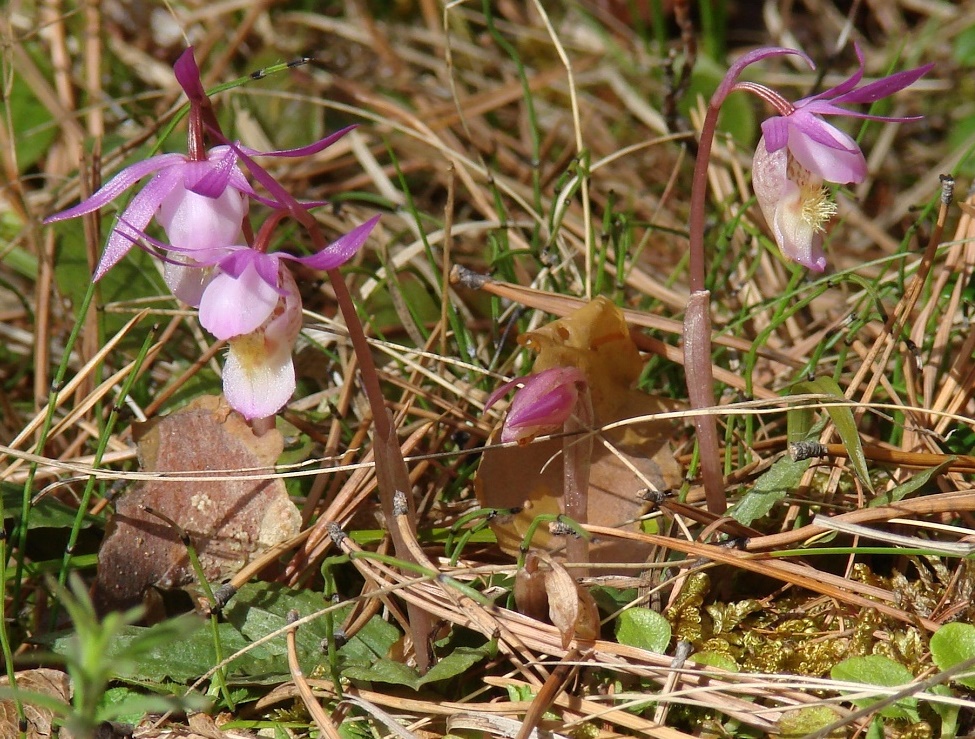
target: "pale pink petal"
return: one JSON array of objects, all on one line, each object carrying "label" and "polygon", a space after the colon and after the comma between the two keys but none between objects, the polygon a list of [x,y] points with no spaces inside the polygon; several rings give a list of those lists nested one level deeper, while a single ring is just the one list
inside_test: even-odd
[{"label": "pale pink petal", "polygon": [[199,307],[205,289],[209,283],[212,276],[212,270],[198,266],[178,263],[173,261],[165,261],[163,277],[166,284],[177,298],[191,307]]},{"label": "pale pink petal", "polygon": [[797,160],[808,170],[826,181],[842,184],[863,182],[867,173],[867,165],[861,150],[854,140],[846,134],[822,120],[810,116],[809,119],[799,118],[793,121],[789,128],[788,149]]},{"label": "pale pink petal", "polygon": [[204,291],[199,308],[200,321],[204,328],[219,339],[228,339],[250,333],[262,325],[272,313],[280,297],[277,290],[262,279],[256,268],[251,264],[246,267],[238,278],[218,270]]},{"label": "pale pink petal", "polygon": [[[555,367],[520,379],[523,387],[516,392],[503,425],[501,437],[503,442],[528,440],[538,435],[558,430],[573,412],[578,396],[579,386],[586,382],[584,373],[576,367]],[[493,393],[488,404],[492,404],[498,397]],[[509,383],[501,389],[507,391],[513,383]]]},{"label": "pale pink petal", "polygon": [[247,211],[247,201],[244,195],[232,188],[226,188],[218,198],[206,197],[190,190],[179,184],[160,203],[157,218],[172,245],[183,250],[208,249],[236,244],[242,241],[241,226]]},{"label": "pale pink petal", "polygon": [[295,389],[295,376],[292,358],[292,351],[300,331],[302,322],[300,292],[289,270],[281,268],[281,281],[284,294],[266,324],[252,333],[233,339],[230,343],[230,351],[224,367],[224,392],[229,404],[248,419],[272,416],[289,401]]},{"label": "pale pink petal", "polygon": [[249,420],[271,416],[278,412],[290,399],[296,387],[295,373],[291,351],[283,349],[271,354],[260,348],[264,338],[249,335],[232,340],[223,371],[223,388],[228,404]]}]

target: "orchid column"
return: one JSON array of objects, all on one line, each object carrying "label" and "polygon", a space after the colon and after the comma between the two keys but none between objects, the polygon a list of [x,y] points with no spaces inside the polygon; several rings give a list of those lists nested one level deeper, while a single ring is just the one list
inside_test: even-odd
[{"label": "orchid column", "polygon": [[[847,110],[841,104],[872,103],[905,88],[925,74],[933,65],[904,71],[857,88],[863,74],[863,56],[858,46],[856,52],[861,67],[847,80],[828,91],[791,103],[767,86],[737,80],[743,69],[753,63],[771,56],[798,55],[814,68],[812,61],[799,50],[783,48],[761,48],[742,56],[729,70],[710,100],[702,128],[694,174],[689,226],[689,285],[691,293],[684,321],[685,373],[691,407],[696,411],[715,406],[711,357],[710,295],[705,286],[706,266],[704,235],[707,170],[720,107],[731,92],[738,90],[751,92],[771,104],[779,114],[762,122],[763,137],[756,149],[752,172],[755,195],[780,249],[789,258],[820,273],[826,266],[822,235],[825,224],[836,212],[824,183],[849,184],[863,182],[867,173],[866,161],[856,141],[822,119],[821,115],[841,115],[887,121],[914,120],[871,115]],[[727,506],[720,463],[716,416],[697,414],[695,418],[707,505],[710,512],[722,514]]]}]

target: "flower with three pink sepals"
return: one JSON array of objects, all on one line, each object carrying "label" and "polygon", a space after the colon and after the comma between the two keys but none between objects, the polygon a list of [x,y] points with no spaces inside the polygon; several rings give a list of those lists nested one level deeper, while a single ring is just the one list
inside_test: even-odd
[{"label": "flower with three pink sepals", "polygon": [[[286,212],[296,213],[318,203],[299,203],[250,158],[256,156],[301,157],[321,151],[351,130],[352,125],[303,148],[261,153],[222,137],[190,48],[174,65],[177,79],[190,101],[188,154],[160,154],[126,168],[84,202],[46,219],[45,224],[83,215],[102,208],[148,175],[154,176],[123,211],[110,237],[93,279],[98,280],[137,243],[149,242],[165,264],[165,280],[177,297],[200,309],[201,323],[217,337],[229,341],[229,352],[224,371],[224,392],[231,406],[249,419],[272,416],[286,403],[296,388],[292,353],[302,325],[301,297],[293,276],[284,261],[295,261],[318,270],[336,269],[360,249],[378,220],[378,215],[316,253],[305,257],[264,251],[269,233]],[[259,234],[260,249],[241,244],[249,197],[278,210]],[[258,196],[237,164],[241,159],[276,199]],[[148,237],[143,231],[154,216],[166,234],[169,244]],[[208,130],[223,144],[204,152],[203,131]]]},{"label": "flower with three pink sepals", "polygon": [[[190,48],[181,55],[174,66],[177,79],[190,101],[188,155],[173,153],[154,156],[125,168],[89,198],[75,206],[47,218],[43,223],[52,223],[84,215],[104,207],[147,176],[154,175],[119,216],[94,275],[96,281],[123,258],[155,216],[171,244],[185,250],[185,264],[193,265],[192,249],[208,250],[239,242],[249,198],[279,208],[279,203],[257,195],[237,163],[240,150],[251,156],[302,157],[322,151],[355,127],[346,127],[306,147],[268,152],[262,152],[238,145],[219,145],[205,153],[202,142],[204,128],[209,125],[219,131],[200,79],[200,73]],[[166,281],[179,297],[194,306],[198,301],[200,287],[176,265],[167,268]]]},{"label": "flower with three pink sepals", "polygon": [[760,207],[780,248],[786,256],[815,271],[823,271],[827,262],[822,248],[824,225],[837,211],[823,183],[852,184],[863,182],[867,173],[866,161],[858,144],[848,135],[822,119],[826,115],[840,115],[875,120],[897,122],[916,120],[916,117],[896,117],[873,115],[846,109],[844,105],[872,103],[908,87],[929,71],[932,64],[890,75],[858,88],[864,69],[862,50],[855,46],[860,68],[846,80],[825,92],[790,103],[766,87],[749,82],[736,83],[737,77],[745,66],[770,56],[792,53],[801,56],[813,67],[809,58],[795,50],[773,48],[756,50],[732,67],[719,89],[724,96],[736,88],[753,92],[772,104],[781,113],[762,122],[763,135],[757,146],[753,161],[753,187]]},{"label": "flower with three pink sepals", "polygon": [[[292,353],[302,325],[302,302],[295,280],[286,262],[296,262],[315,270],[326,271],[338,268],[358,252],[381,217],[376,216],[341,236],[318,253],[301,257],[282,252],[267,253],[258,248],[242,245],[232,245],[203,250],[192,250],[194,265],[185,267],[187,273],[195,272],[202,276],[195,278],[202,287],[199,303],[200,324],[218,339],[229,341],[229,350],[223,373],[223,390],[229,404],[249,420],[271,416],[287,403],[296,387]],[[169,246],[142,233],[141,238],[156,248],[178,255],[187,250]],[[268,234],[262,229],[259,241]]]},{"label": "flower with three pink sepals", "polygon": [[537,436],[554,432],[561,428],[574,411],[580,390],[587,382],[585,375],[578,367],[552,367],[551,368],[507,383],[496,390],[490,395],[485,405],[485,410],[489,408],[514,387],[521,385],[515,394],[502,427],[501,440],[506,443],[516,441],[523,445]]}]

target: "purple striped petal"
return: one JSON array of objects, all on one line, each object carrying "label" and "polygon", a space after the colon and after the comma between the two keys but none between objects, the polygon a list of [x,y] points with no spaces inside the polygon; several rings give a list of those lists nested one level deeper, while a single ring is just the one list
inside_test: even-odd
[{"label": "purple striped petal", "polygon": [[190,101],[196,103],[206,99],[206,93],[202,85],[201,74],[193,53],[193,47],[189,47],[182,53],[174,64],[173,69],[177,81]]},{"label": "purple striped petal", "polygon": [[789,121],[787,117],[781,116],[774,116],[762,122],[761,127],[766,147],[769,152],[777,151],[786,146],[788,142],[789,128]]},{"label": "purple striped petal", "polygon": [[748,52],[737,59],[731,66],[711,98],[710,105],[714,107],[719,107],[737,82],[740,75],[745,68],[758,61],[771,57],[785,55],[793,55],[800,56],[814,70],[816,65],[806,54],[799,50],[780,47],[763,47]]},{"label": "purple striped petal", "polygon": [[233,171],[236,167],[236,156],[233,151],[229,149],[218,154],[210,153],[206,161],[188,163],[184,171],[184,183],[187,189],[205,197],[217,198],[227,189],[231,179]]},{"label": "purple striped petal", "polygon": [[838,95],[841,95],[853,90],[863,77],[864,69],[864,58],[859,45],[855,43],[854,48],[858,59],[859,67],[848,79],[836,86],[811,97],[802,99],[795,104],[797,108],[805,105],[806,103],[825,98],[834,98]]},{"label": "purple striped petal", "polygon": [[131,248],[134,240],[138,239],[158,209],[161,203],[178,182],[180,175],[177,167],[170,167],[159,172],[132,200],[128,206],[120,216],[117,224],[109,238],[94,275],[94,281],[98,281],[112,267],[120,261]]},{"label": "purple striped petal", "polygon": [[325,149],[357,127],[355,123],[329,135],[322,139],[304,147],[266,152],[259,151],[245,146],[240,146],[240,149],[250,156],[295,157],[302,157],[317,153]]},{"label": "purple striped petal", "polygon": [[855,104],[871,103],[891,95],[911,85],[927,73],[934,67],[933,63],[910,70],[902,71],[875,81],[860,88],[847,93],[833,96],[831,100],[835,103]]},{"label": "purple striped petal", "polygon": [[814,126],[790,126],[788,150],[802,166],[825,181],[842,184],[863,182],[868,171],[865,159],[857,143],[846,134],[819,119],[812,119],[820,125]]}]

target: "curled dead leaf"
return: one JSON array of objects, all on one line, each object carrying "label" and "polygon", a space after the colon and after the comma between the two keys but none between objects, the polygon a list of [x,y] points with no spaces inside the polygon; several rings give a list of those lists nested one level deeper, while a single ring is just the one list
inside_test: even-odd
[{"label": "curled dead leaf", "polygon": [[592,641],[598,637],[600,624],[597,605],[590,592],[577,583],[562,565],[544,552],[531,551],[526,555],[525,564],[517,573],[514,592],[516,604],[520,612],[540,620],[548,620],[559,629],[562,639],[562,647],[566,649],[574,638],[580,641]]},{"label": "curled dead leaf", "polygon": [[[71,697],[70,677],[63,671],[45,668],[20,671],[16,675],[16,686],[23,696],[22,700],[25,717],[27,721],[27,739],[45,739],[58,733],[54,723],[54,713],[50,708],[31,701],[29,697],[31,693],[39,694],[63,704],[67,711]],[[0,739],[14,739],[20,736],[18,715],[15,703],[11,697],[0,700]],[[9,686],[9,679],[5,674],[0,680],[0,687]],[[61,736],[65,736],[65,732],[61,731]]]},{"label": "curled dead leaf", "polygon": [[[590,386],[595,422],[599,426],[678,409],[676,402],[647,394],[632,388],[644,365],[620,310],[605,298],[598,298],[576,312],[525,335],[521,341],[540,352],[533,368],[536,372],[556,366],[574,365],[584,371]],[[588,523],[611,527],[639,517],[649,509],[643,495],[645,489],[667,490],[680,486],[682,473],[669,444],[674,429],[669,421],[643,421],[599,434],[593,443],[588,500]],[[495,517],[491,523],[503,551],[517,557],[530,525],[539,514],[560,514],[564,476],[561,439],[535,442],[526,446],[485,450],[475,483],[475,491],[482,507],[520,510],[515,515]],[[603,563],[629,563],[643,561],[649,553],[651,546],[621,541],[592,541],[589,561]],[[550,535],[545,526],[537,529],[530,546],[550,551],[562,546],[564,542]],[[623,526],[636,531],[638,523]]]}]

